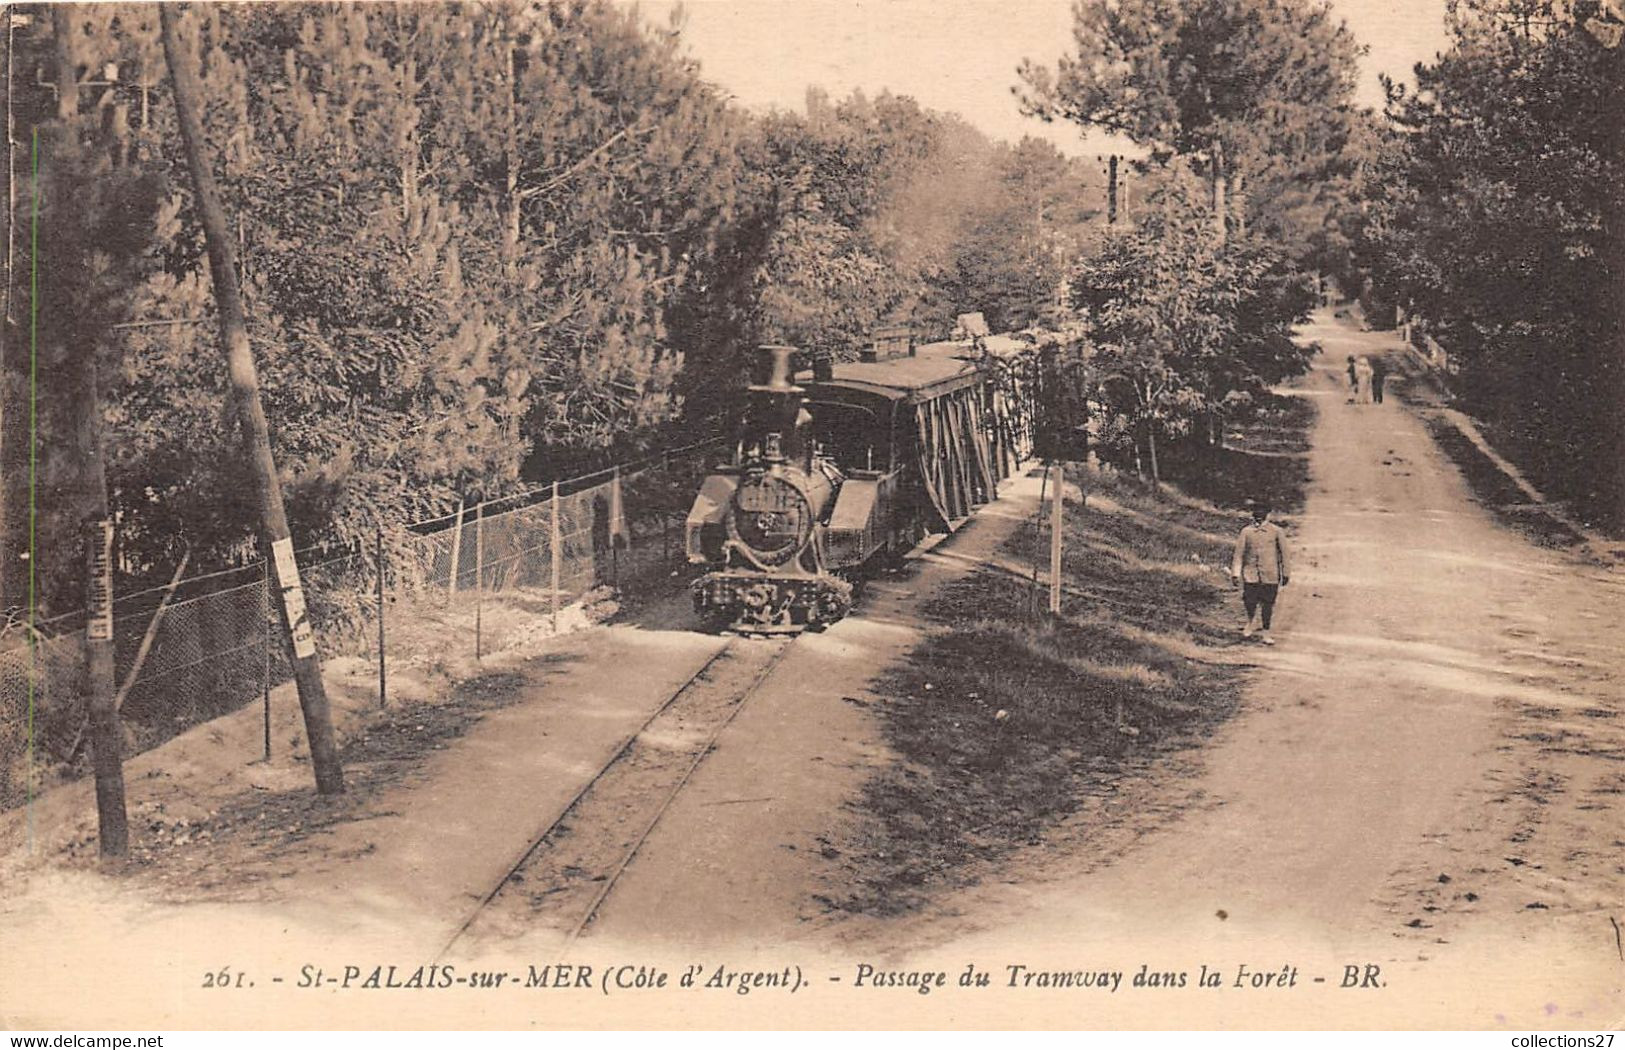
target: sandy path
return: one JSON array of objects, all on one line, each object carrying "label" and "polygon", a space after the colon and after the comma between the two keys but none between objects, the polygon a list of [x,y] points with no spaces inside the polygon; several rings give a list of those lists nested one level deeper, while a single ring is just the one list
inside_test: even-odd
[{"label": "sandy path", "polygon": [[1211,756],[1203,789],[1217,805],[1134,856],[1137,878],[1103,880],[1102,905],[1182,926],[1225,910],[1237,927],[1287,926],[1327,935],[1370,928],[1376,890],[1412,843],[1447,813],[1457,792],[1476,777],[1479,757],[1493,739],[1496,666],[1493,630],[1462,630],[1474,607],[1510,605],[1527,582],[1524,570],[1512,564],[1515,543],[1474,514],[1449,466],[1439,458],[1417,420],[1396,405],[1346,406],[1336,366],[1342,341],[1328,340],[1328,356],[1302,389],[1322,408],[1311,463],[1313,481],[1306,512],[1291,536],[1297,571],[1278,608],[1278,646],[1252,656],[1263,669],[1251,686],[1248,716],[1226,734]]}]

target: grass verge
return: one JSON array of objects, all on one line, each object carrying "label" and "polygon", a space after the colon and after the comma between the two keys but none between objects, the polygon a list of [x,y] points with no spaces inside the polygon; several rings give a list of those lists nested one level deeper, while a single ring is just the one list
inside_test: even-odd
[{"label": "grass verge", "polygon": [[1269,498],[1277,509],[1288,513],[1300,511],[1307,480],[1308,433],[1317,415],[1314,403],[1307,398],[1270,393],[1257,405],[1257,418],[1247,425],[1227,425],[1222,448],[1189,447],[1164,464],[1164,477],[1186,494],[1225,508],[1244,508],[1250,499]]},{"label": "grass verge", "polygon": [[[905,662],[876,684],[885,734],[899,760],[870,778],[860,799],[850,893],[824,903],[841,911],[888,916],[918,908],[936,889],[975,881],[988,863],[1019,846],[1041,842],[1048,832],[1126,774],[1155,771],[1160,760],[1200,742],[1237,709],[1242,669],[1204,658],[1215,647],[1232,643],[1239,612],[1225,569],[1241,518],[1236,512],[1176,491],[1157,493],[1118,473],[1091,473],[1086,507],[1070,506],[1066,520],[1063,615],[1051,619],[1028,574],[1035,553],[1047,546],[1047,531],[1035,520],[1018,528],[988,565],[943,588],[924,608],[932,630]],[[1243,473],[1208,479],[1214,491],[1231,493],[1262,485],[1288,506],[1301,506],[1306,470],[1300,457],[1314,408],[1283,405],[1244,432],[1226,462]]]},{"label": "grass verge", "polygon": [[1586,538],[1541,505],[1529,502],[1529,498],[1516,483],[1449,419],[1437,411],[1450,399],[1415,357],[1407,354],[1396,358],[1405,379],[1399,387],[1399,395],[1417,410],[1437,446],[1460,470],[1476,501],[1491,511],[1500,522],[1525,536],[1538,545],[1550,548],[1571,548],[1585,543]]},{"label": "grass verge", "polygon": [[1431,436],[1440,449],[1457,465],[1477,501],[1491,511],[1497,519],[1541,546],[1552,548],[1569,548],[1585,543],[1585,537],[1549,513],[1539,504],[1530,503],[1527,495],[1475,444],[1448,420],[1434,414],[1426,414],[1423,418]]}]

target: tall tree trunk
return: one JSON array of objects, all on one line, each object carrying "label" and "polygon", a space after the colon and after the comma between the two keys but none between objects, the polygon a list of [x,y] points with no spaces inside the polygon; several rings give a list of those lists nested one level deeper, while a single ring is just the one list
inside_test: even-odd
[{"label": "tall tree trunk", "polygon": [[36,74],[23,57],[27,49],[17,39],[27,34],[6,17],[6,109],[7,152],[5,200],[7,204],[4,328],[0,330],[0,613],[27,608],[30,601],[30,583],[35,566],[29,554],[32,423],[30,313],[34,305],[29,289],[31,266],[30,254],[35,148],[42,122],[54,115],[49,109],[40,108],[29,83]]},{"label": "tall tree trunk", "polygon": [[402,61],[400,76],[403,108],[408,122],[401,128],[398,145],[400,152],[403,221],[410,239],[415,240],[421,235],[421,220],[417,207],[419,176],[419,162],[416,129],[418,118],[416,99],[419,88],[415,59],[407,55]]},{"label": "tall tree trunk", "polygon": [[1210,169],[1212,216],[1215,234],[1222,244],[1227,238],[1226,221],[1226,201],[1225,196],[1226,176],[1224,150],[1221,140],[1214,139],[1211,149]]},{"label": "tall tree trunk", "polygon": [[513,42],[508,39],[506,16],[500,16],[503,20],[503,32],[498,38],[505,55],[505,68],[506,74],[504,108],[505,117],[504,154],[505,176],[505,217],[502,248],[502,259],[505,276],[510,280],[516,279],[521,229],[521,205],[519,193],[519,174],[520,160],[518,144],[517,87]]},{"label": "tall tree trunk", "polygon": [[317,650],[305,607],[279,482],[269,442],[268,426],[259,395],[257,372],[248,337],[228,226],[206,153],[207,142],[200,120],[202,94],[192,56],[178,42],[175,6],[166,3],[159,7],[163,46],[170,69],[178,120],[205,238],[219,318],[220,342],[232,386],[234,406],[241,426],[244,454],[255,478],[265,553],[270,562],[298,692],[318,793],[342,793],[344,782]]},{"label": "tall tree trunk", "polygon": [[[1612,302],[1614,317],[1614,410],[1611,417],[1614,430],[1613,464],[1614,470],[1612,497],[1613,523],[1618,530],[1625,531],[1625,407],[1625,347],[1625,199],[1615,203],[1615,226],[1613,251]],[[1618,152],[1620,171],[1625,171],[1625,144]],[[1625,131],[1619,137],[1625,143]]]},{"label": "tall tree trunk", "polygon": [[[42,267],[48,288],[40,300],[40,317],[45,323],[53,386],[64,402],[64,427],[72,460],[61,465],[73,479],[68,487],[72,517],[83,529],[86,620],[81,681],[88,712],[98,816],[99,848],[103,856],[124,856],[128,851],[127,815],[122,766],[122,734],[115,705],[111,564],[112,534],[106,486],[96,338],[102,333],[88,332],[74,322],[76,305],[63,284],[72,278],[61,263]],[[72,7],[56,4],[52,9],[57,105],[56,151],[46,158],[47,183],[52,189],[48,232],[78,221],[67,200],[73,167],[82,162],[77,146],[79,97],[76,62],[72,49]],[[36,256],[48,254],[53,244],[73,243],[71,236],[48,236],[35,248]]]},{"label": "tall tree trunk", "polygon": [[1116,223],[1118,214],[1119,173],[1119,157],[1115,154],[1111,154],[1108,161],[1107,214],[1107,224],[1112,225]]}]

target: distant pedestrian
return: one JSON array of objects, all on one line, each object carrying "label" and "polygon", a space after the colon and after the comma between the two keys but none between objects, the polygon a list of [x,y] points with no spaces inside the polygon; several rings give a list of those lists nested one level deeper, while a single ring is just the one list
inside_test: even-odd
[{"label": "distant pedestrian", "polygon": [[1358,383],[1357,378],[1356,358],[1352,355],[1348,355],[1347,360],[1347,370],[1350,386],[1350,393],[1351,401],[1356,391]]},{"label": "distant pedestrian", "polygon": [[1379,404],[1383,403],[1385,381],[1388,373],[1388,369],[1385,357],[1380,355],[1371,361],[1372,373],[1372,393],[1374,403]]},{"label": "distant pedestrian", "polygon": [[1267,645],[1274,645],[1270,632],[1273,610],[1280,588],[1288,585],[1289,569],[1284,530],[1268,520],[1272,508],[1266,500],[1254,500],[1252,507],[1252,522],[1242,529],[1236,542],[1231,569],[1232,578],[1240,581],[1247,620],[1242,632],[1243,638],[1251,638],[1259,628],[1260,641]]},{"label": "distant pedestrian", "polygon": [[1357,360],[1355,367],[1356,381],[1356,393],[1355,400],[1356,404],[1373,404],[1373,392],[1372,385],[1374,372],[1373,367],[1369,359],[1363,356]]}]

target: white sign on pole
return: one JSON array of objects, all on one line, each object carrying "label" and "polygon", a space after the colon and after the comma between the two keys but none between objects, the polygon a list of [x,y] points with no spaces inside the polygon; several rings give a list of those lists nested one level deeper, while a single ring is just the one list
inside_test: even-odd
[{"label": "white sign on pole", "polygon": [[305,658],[315,655],[313,631],[310,624],[299,578],[291,538],[284,538],[273,542],[272,547],[277,583],[282,593],[282,599],[292,639],[296,658]]},{"label": "white sign on pole", "polygon": [[91,524],[92,543],[89,588],[90,594],[86,632],[88,640],[107,641],[113,639],[113,601],[111,567],[113,536],[113,522],[104,518]]}]

